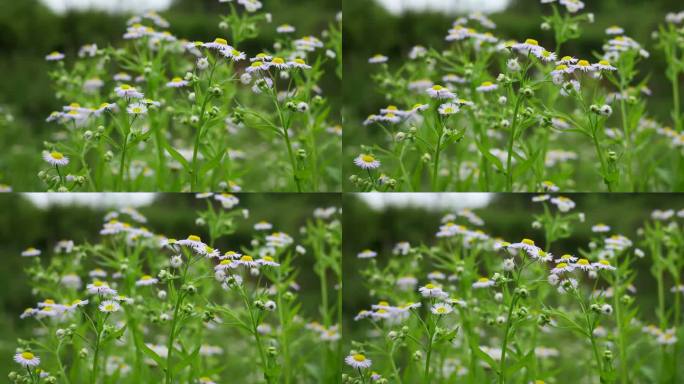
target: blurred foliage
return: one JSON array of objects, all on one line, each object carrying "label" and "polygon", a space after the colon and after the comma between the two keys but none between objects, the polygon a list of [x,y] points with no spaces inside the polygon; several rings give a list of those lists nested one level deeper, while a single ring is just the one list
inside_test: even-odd
[{"label": "blurred foliage", "polygon": [[[367,59],[378,52],[389,57],[389,64],[406,59],[411,47],[418,45],[443,49],[448,47],[444,39],[452,23],[459,15],[436,12],[407,12],[397,16],[391,14],[375,1],[361,0],[345,0],[343,5],[344,15],[344,90],[345,148],[356,150],[358,145],[377,141],[384,137],[382,130],[369,129],[361,125],[364,118],[388,104],[383,95],[378,94],[370,78],[370,73],[377,69],[367,63]],[[594,12],[596,22],[585,27],[579,39],[568,42],[563,46],[562,54],[588,57],[591,53],[600,51],[606,39],[605,28],[617,24],[625,29],[625,33],[639,42],[652,54],[640,68],[642,78],[650,76],[649,86],[653,92],[648,105],[650,113],[664,123],[670,124],[669,115],[672,104],[671,87],[665,75],[665,63],[662,53],[656,50],[651,35],[664,20],[666,13],[684,9],[681,0],[606,0],[598,2],[585,1],[586,5],[584,12]],[[543,45],[553,47],[553,31],[541,32],[542,14],[550,14],[550,7],[537,0],[513,0],[506,11],[488,15],[498,26],[493,32],[499,38],[523,40],[530,37],[535,38]],[[351,162],[346,161],[343,167],[352,168]],[[346,159],[357,153],[346,153]]]},{"label": "blurred foliage", "polygon": [[[358,270],[364,261],[357,258],[357,253],[367,248],[378,252],[378,263],[383,266],[387,258],[392,257],[392,249],[399,241],[409,241],[413,247],[423,243],[429,245],[435,244],[435,236],[443,215],[456,210],[429,210],[421,207],[407,206],[402,207],[390,206],[383,210],[374,210],[355,194],[346,194],[343,203],[343,229],[344,237],[343,248],[345,331],[354,325],[352,318],[362,309],[369,308],[372,303]],[[684,209],[684,195],[678,194],[572,194],[570,198],[578,204],[574,211],[586,213],[585,225],[574,225],[572,237],[553,243],[552,254],[576,253],[579,248],[587,248],[592,235],[591,226],[598,223],[604,223],[611,226],[611,233],[622,234],[630,238],[638,248],[641,239],[636,232],[650,216],[653,209]],[[493,237],[500,237],[512,243],[525,238],[530,238],[543,247],[543,231],[531,227],[534,215],[543,213],[540,203],[531,202],[532,194],[493,194],[493,199],[484,207],[473,211],[487,223],[482,228],[484,232]],[[637,277],[636,282],[638,307],[645,311],[643,318],[656,318],[654,313],[656,292],[655,281],[650,273],[650,260],[648,256],[636,262]],[[491,257],[501,257],[493,253]]]},{"label": "blurred foliage", "polygon": [[[15,352],[16,338],[29,336],[33,325],[30,321],[21,321],[19,316],[25,308],[32,306],[39,298],[33,297],[22,272],[29,260],[18,255],[30,245],[44,251],[42,257],[50,257],[52,248],[61,239],[72,239],[76,244],[98,241],[104,215],[111,210],[107,207],[94,207],[75,205],[53,205],[43,209],[36,206],[22,194],[0,194],[0,258],[2,265],[0,276],[4,288],[0,296],[0,329],[0,355],[9,356]],[[248,245],[254,233],[253,225],[262,220],[272,223],[275,230],[289,233],[296,241],[300,241],[299,230],[311,217],[316,207],[340,206],[339,194],[244,194],[238,195],[241,203],[233,209],[248,209],[250,213],[246,220],[237,220],[237,231],[227,239],[223,238],[217,244],[220,249],[240,249],[240,245]],[[153,232],[180,239],[194,233],[203,238],[209,238],[204,228],[196,225],[197,211],[206,209],[206,200],[196,199],[194,194],[168,194],[158,194],[153,203],[137,209],[149,219],[145,226]],[[319,281],[312,269],[312,258],[306,255],[298,257],[295,263],[300,272],[297,281],[300,286],[300,295],[304,313],[317,313],[319,298]],[[6,377],[10,369],[17,368],[12,360],[4,357],[0,362],[0,377]],[[214,207],[220,207],[219,202],[214,202]]]},{"label": "blurred foliage", "polygon": [[[0,71],[5,75],[0,83],[0,105],[13,111],[15,119],[13,126],[7,128],[0,117],[0,140],[3,144],[3,152],[9,148],[21,155],[22,159],[0,157],[0,183],[10,184],[16,191],[32,191],[42,189],[38,177],[12,177],[11,169],[32,169],[37,174],[40,161],[40,142],[55,130],[45,120],[51,111],[60,109],[61,105],[55,97],[48,74],[51,65],[44,60],[45,55],[55,50],[66,53],[68,66],[83,44],[97,43],[98,47],[116,46],[122,39],[129,14],[112,14],[98,10],[82,11],[72,10],[62,15],[55,14],[39,0],[0,0]],[[275,27],[286,22],[297,27],[297,36],[318,35],[327,28],[341,9],[340,0],[265,0],[264,11],[273,14],[273,21],[270,27],[263,30],[257,38],[245,42],[239,48],[249,54],[255,54],[265,47],[271,46],[276,34]],[[225,36],[225,32],[218,28],[221,13],[226,13],[227,6],[215,0],[175,0],[170,9],[159,13],[172,24],[169,29],[176,37],[192,40],[212,41],[216,36]],[[332,74],[318,84],[328,95],[335,110],[340,110],[341,98],[338,79]],[[23,167],[16,167],[17,161],[24,161]],[[23,147],[31,151],[18,151]],[[36,159],[28,158],[32,154]]]}]

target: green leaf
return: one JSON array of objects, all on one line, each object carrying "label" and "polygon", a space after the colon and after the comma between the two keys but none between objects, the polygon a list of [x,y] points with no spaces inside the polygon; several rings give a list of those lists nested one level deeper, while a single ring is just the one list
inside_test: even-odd
[{"label": "green leaf", "polygon": [[146,345],[140,337],[135,337],[135,343],[138,349],[142,351],[145,355],[155,361],[161,369],[166,369],[166,361],[160,357],[160,356]]},{"label": "green leaf", "polygon": [[191,167],[187,160],[176,150],[165,140],[161,140],[163,141],[163,146],[172,157],[176,160],[183,166],[186,171],[190,171]]}]

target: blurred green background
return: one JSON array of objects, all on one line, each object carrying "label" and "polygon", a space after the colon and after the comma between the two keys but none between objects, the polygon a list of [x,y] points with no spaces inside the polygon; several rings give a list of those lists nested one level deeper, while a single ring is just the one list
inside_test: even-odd
[{"label": "blurred green background", "polygon": [[[44,189],[37,176],[42,161],[40,157],[41,143],[50,134],[56,132],[58,126],[44,122],[48,115],[62,106],[55,97],[48,73],[52,64],[45,61],[45,55],[55,50],[67,53],[67,66],[83,44],[97,43],[98,47],[116,46],[121,41],[130,14],[109,13],[95,10],[70,10],[63,14],[55,14],[39,0],[0,0],[0,71],[3,75],[0,85],[0,141],[3,154],[0,158],[0,184],[9,184],[16,191],[35,191]],[[335,16],[341,9],[341,0],[266,0],[262,11],[272,13],[273,23],[262,29],[258,38],[246,41],[239,49],[251,53],[256,53],[273,44],[277,26],[286,22],[297,27],[297,36],[318,35],[335,20]],[[226,34],[218,28],[220,19],[219,15],[227,13],[227,5],[215,0],[173,0],[171,8],[158,12],[171,23],[169,31],[180,38],[208,41]],[[338,79],[331,73],[321,82],[321,87],[326,90],[335,111],[340,111],[341,93]],[[21,175],[11,170],[22,169]]]},{"label": "blurred green background", "polygon": [[[98,241],[104,215],[111,209],[98,202],[99,207],[69,204],[51,205],[43,208],[36,206],[32,200],[21,194],[0,194],[0,259],[2,263],[0,270],[0,279],[3,283],[3,291],[0,295],[0,357],[0,382],[4,381],[10,370],[18,368],[11,358],[14,352],[17,337],[29,337],[35,323],[30,320],[20,320],[19,316],[25,308],[32,306],[40,299],[31,295],[31,289],[22,271],[32,260],[20,257],[20,252],[30,246],[43,250],[42,258],[50,257],[52,249],[56,242],[63,239],[72,239],[77,245],[86,241]],[[257,221],[265,220],[273,224],[275,230],[286,232],[294,238],[296,243],[300,243],[299,228],[312,218],[313,210],[318,207],[340,206],[341,200],[338,194],[239,194],[240,204],[233,209],[250,209],[249,219],[236,219],[237,231],[232,235],[218,242],[219,249],[239,249],[243,245],[248,246],[254,232],[253,226]],[[170,194],[156,194],[151,204],[137,208],[148,220],[146,227],[155,233],[177,238],[184,238],[192,233],[208,239],[205,228],[195,225],[196,211],[206,209],[206,200],[197,200],[193,194]],[[308,254],[295,259],[299,272],[297,280],[301,287],[299,294],[303,306],[302,313],[306,316],[316,317],[319,303],[319,281],[312,269],[313,257]],[[135,199],[129,194],[124,199]],[[74,194],[73,196],[83,196],[87,194]],[[215,201],[215,207],[221,206]]]},{"label": "blurred green background", "polygon": [[[378,129],[370,129],[361,124],[367,116],[388,105],[388,101],[377,92],[371,80],[371,74],[378,69],[366,61],[377,52],[388,56],[390,69],[399,65],[406,58],[412,46],[421,45],[439,50],[448,47],[444,39],[451,24],[459,15],[440,12],[407,12],[397,15],[390,13],[376,1],[360,0],[344,0],[344,82],[343,93],[345,130],[344,143],[344,174],[349,175],[354,167],[350,159],[358,155],[358,146],[362,144],[377,143],[384,139],[384,132]],[[606,39],[605,28],[617,24],[625,29],[625,33],[639,42],[651,53],[650,59],[641,64],[639,79],[650,75],[649,86],[653,92],[648,104],[649,112],[663,123],[671,124],[669,116],[672,108],[671,86],[664,74],[665,65],[662,53],[656,50],[651,35],[664,20],[666,13],[684,10],[682,0],[604,0],[600,1],[585,1],[586,7],[582,12],[594,12],[595,24],[582,24],[582,37],[564,44],[562,55],[589,57],[592,52],[600,51]],[[553,46],[553,31],[541,31],[542,15],[550,15],[551,7],[536,0],[512,0],[504,11],[487,15],[498,25],[493,34],[499,38],[523,40],[529,37],[537,38],[542,45]],[[440,0],[446,3],[463,4],[460,0]],[[402,0],[384,0],[400,4]],[[484,4],[489,0],[480,0]]]},{"label": "blurred green background", "polygon": [[[367,201],[361,198],[362,194],[345,194],[343,204],[344,213],[343,222],[343,262],[344,282],[345,340],[359,335],[352,319],[361,309],[367,309],[376,302],[371,299],[358,271],[368,261],[357,259],[357,253],[367,248],[378,251],[378,264],[384,265],[388,257],[392,257],[392,249],[397,242],[407,241],[416,246],[422,244],[436,245],[435,236],[443,215],[466,207],[466,195],[483,195],[491,198],[485,206],[473,211],[487,223],[481,229],[491,237],[500,237],[511,242],[519,241],[523,238],[534,239],[540,246],[544,239],[543,232],[532,228],[533,216],[543,212],[541,204],[531,202],[532,194],[453,194],[452,209],[429,209],[415,205],[391,205],[382,210],[377,210],[368,205]],[[586,216],[585,224],[574,224],[572,237],[555,242],[551,251],[555,254],[576,253],[577,248],[586,249],[592,235],[591,226],[598,223],[604,223],[612,227],[611,233],[624,235],[631,239],[636,247],[643,238],[637,237],[637,230],[650,216],[653,209],[684,209],[684,195],[678,194],[572,194],[568,196],[578,204],[573,212],[584,212]],[[636,300],[640,311],[639,318],[653,320],[657,294],[655,280],[650,273],[650,260],[647,252],[646,257],[636,262],[637,278],[634,285],[637,289]],[[419,194],[429,201],[434,202],[440,194]],[[390,198],[400,200],[411,194],[392,193]],[[668,291],[672,284],[669,279],[666,283]],[[684,223],[683,219],[678,219],[680,226]]]}]

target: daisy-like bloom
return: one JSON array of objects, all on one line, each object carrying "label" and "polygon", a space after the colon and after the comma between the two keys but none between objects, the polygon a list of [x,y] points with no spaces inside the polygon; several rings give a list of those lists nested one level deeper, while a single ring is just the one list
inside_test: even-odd
[{"label": "daisy-like bloom", "polygon": [[569,254],[564,254],[559,258],[554,261],[557,263],[574,263],[578,258]]},{"label": "daisy-like bloom", "polygon": [[448,297],[448,294],[441,289],[443,288],[431,283],[429,283],[424,286],[419,288],[418,290],[421,295],[426,298],[440,298],[444,299]]},{"label": "daisy-like bloom", "polygon": [[86,288],[89,294],[110,295],[116,295],[117,291],[109,287],[108,283],[97,280],[87,285]]},{"label": "daisy-like bloom", "polygon": [[559,4],[565,6],[569,13],[576,13],[585,7],[585,5],[582,1],[578,0],[559,0]]},{"label": "daisy-like bloom", "polygon": [[148,110],[146,105],[142,103],[136,103],[129,105],[127,109],[127,112],[131,115],[137,116],[146,114]]},{"label": "daisy-like bloom", "polygon": [[254,260],[252,256],[248,255],[243,255],[241,258],[231,263],[231,268],[236,268],[236,267],[241,265],[250,268],[259,266],[260,263]]},{"label": "daisy-like bloom", "polygon": [[273,257],[269,256],[264,256],[256,261],[258,264],[265,266],[277,267],[281,265],[275,261]]},{"label": "daisy-like bloom", "polygon": [[23,366],[27,368],[32,367],[38,366],[40,363],[40,358],[32,353],[27,351],[23,351],[25,352],[15,354],[14,361]]},{"label": "daisy-like bloom", "polygon": [[[569,278],[563,280],[558,283],[558,289],[557,289],[559,293],[565,293],[572,290],[577,289],[577,288],[579,284],[577,280],[573,278]],[[548,277],[554,276],[558,276],[553,274]]]},{"label": "daisy-like bloom", "polygon": [[66,56],[62,53],[55,51],[54,51],[49,54],[45,56],[45,60],[50,61],[60,61],[64,59],[65,57]]},{"label": "daisy-like bloom", "polygon": [[377,54],[368,59],[368,61],[369,63],[374,64],[386,63],[388,61],[388,57],[385,56],[380,54]]},{"label": "daisy-like bloom", "polygon": [[431,312],[436,315],[440,316],[449,314],[449,313],[453,312],[453,308],[451,305],[444,303],[437,303],[431,307]]},{"label": "daisy-like bloom", "polygon": [[573,264],[574,268],[575,267],[587,272],[595,270],[595,268],[587,259],[583,258],[582,258]]},{"label": "daisy-like bloom", "polygon": [[142,279],[137,280],[135,284],[137,286],[146,286],[153,285],[158,283],[158,279],[153,277],[149,275],[145,275],[140,278]]},{"label": "daisy-like bloom", "polygon": [[356,369],[366,369],[370,367],[372,363],[372,360],[368,359],[365,355],[358,353],[348,355],[345,359],[345,363],[350,366]]},{"label": "daisy-like bloom", "polygon": [[203,384],[217,384],[209,377],[205,376],[198,378],[198,383]]},{"label": "daisy-like bloom", "polygon": [[280,69],[288,69],[289,67],[288,63],[281,57],[273,57],[269,63],[268,62],[269,67],[274,67]]},{"label": "daisy-like bloom", "polygon": [[598,233],[602,233],[609,232],[611,228],[607,225],[602,223],[600,223],[593,226],[592,227],[592,232]]},{"label": "daisy-like bloom", "polygon": [[595,69],[606,71],[616,71],[617,69],[616,67],[612,66],[608,60],[600,60],[599,62],[593,65]]},{"label": "daisy-like bloom", "polygon": [[396,281],[396,285],[400,290],[405,291],[409,291],[415,289],[416,284],[417,286],[418,281],[415,277],[411,276],[405,276],[398,278]]},{"label": "daisy-like bloom", "polygon": [[260,61],[253,61],[250,66],[245,69],[249,73],[261,71],[267,71],[269,68],[269,63]]},{"label": "daisy-like bloom", "polygon": [[556,61],[557,57],[556,53],[550,52],[543,48],[538,50],[532,51],[532,54],[536,57],[543,62],[547,62],[545,63]]},{"label": "daisy-like bloom", "polygon": [[50,164],[54,166],[66,166],[69,162],[69,158],[60,152],[56,151],[49,152],[45,151],[43,154],[43,159]]},{"label": "daisy-like bloom", "polygon": [[674,328],[670,328],[672,329],[669,329],[664,332],[659,332],[656,342],[661,345],[672,345],[676,343],[677,341]]},{"label": "daisy-like bloom", "polygon": [[41,253],[41,251],[33,247],[30,247],[21,252],[21,256],[26,257],[30,257],[39,256]]},{"label": "daisy-like bloom", "polygon": [[110,300],[106,300],[101,303],[99,307],[99,311],[106,313],[111,313],[119,311],[121,308],[120,304],[116,301]]},{"label": "daisy-like bloom", "polygon": [[550,200],[552,204],[556,205],[558,209],[562,212],[567,212],[574,208],[575,208],[575,203],[570,199],[566,197],[562,196],[558,196],[558,197],[553,198]]},{"label": "daisy-like bloom", "polygon": [[472,284],[472,287],[477,289],[482,288],[487,288],[492,286],[496,283],[495,282],[486,277],[480,277],[476,282]]},{"label": "daisy-like bloom", "polygon": [[176,241],[175,243],[179,245],[194,248],[200,248],[206,246],[206,244],[202,242],[200,237],[196,235],[190,235],[185,239]]},{"label": "daisy-like bloom", "polygon": [[270,230],[274,227],[273,226],[272,224],[265,221],[260,221],[254,225],[254,229],[258,231],[265,231]]},{"label": "daisy-like bloom", "polygon": [[542,189],[547,192],[557,192],[559,189],[559,187],[552,182],[550,181],[543,181],[541,184]]},{"label": "daisy-like bloom", "polygon": [[455,94],[453,93],[448,89],[440,85],[433,85],[433,86],[427,89],[427,92],[430,97],[437,99],[451,99],[455,98]]},{"label": "daisy-like bloom", "polygon": [[211,42],[201,44],[206,48],[214,49],[218,50],[222,50],[230,48],[228,44],[227,40],[226,40],[222,38],[215,38],[215,40]]},{"label": "daisy-like bloom", "polygon": [[134,87],[127,84],[123,84],[121,85],[120,85],[115,88],[115,92],[119,97],[128,98],[143,98],[144,94],[140,92]]},{"label": "daisy-like bloom", "polygon": [[605,30],[605,33],[608,35],[621,35],[624,33],[624,29],[618,26],[614,25]]},{"label": "daisy-like bloom", "polygon": [[533,240],[526,238],[517,243],[515,243],[508,245],[509,253],[511,249],[514,250],[521,249],[526,252],[529,256],[536,257],[542,249],[536,246]]},{"label": "daisy-like bloom", "polygon": [[596,68],[586,60],[579,60],[577,63],[572,65],[571,68],[585,72],[593,72]]},{"label": "daisy-like bloom", "polygon": [[526,55],[530,53],[534,53],[543,49],[539,44],[538,40],[527,38],[524,43],[517,43],[512,45],[512,48],[520,52],[521,53]]},{"label": "daisy-like bloom", "polygon": [[560,60],[555,63],[558,65],[569,65],[577,63],[578,59],[575,58],[571,56],[563,56]]},{"label": "daisy-like bloom", "polygon": [[119,81],[121,82],[125,81],[129,81],[133,78],[128,74],[123,72],[120,72],[113,76],[113,78],[115,81]]},{"label": "daisy-like bloom", "polygon": [[552,275],[553,274],[560,274],[566,272],[571,272],[574,268],[574,266],[565,262],[562,262],[558,264],[557,263],[556,267],[551,270]]},{"label": "daisy-like bloom", "polygon": [[240,61],[246,59],[246,54],[243,52],[231,47],[230,49],[225,49],[220,51],[225,57],[230,59],[234,62]]},{"label": "daisy-like bloom", "polygon": [[184,87],[188,85],[188,81],[184,80],[180,77],[174,77],[172,80],[166,83],[166,86],[172,88],[177,88]]},{"label": "daisy-like bloom", "polygon": [[311,66],[307,64],[304,60],[300,58],[297,58],[287,63],[291,68],[310,69],[311,69]]},{"label": "daisy-like bloom", "polygon": [[609,270],[611,271],[616,270],[616,267],[612,266],[608,260],[602,259],[597,262],[591,264],[594,269],[599,270]]},{"label": "daisy-like bloom", "polygon": [[295,32],[295,27],[291,25],[287,24],[282,24],[276,28],[277,33],[286,34]]},{"label": "daisy-like bloom", "polygon": [[357,257],[362,259],[373,258],[377,256],[377,254],[376,252],[369,249],[367,249],[357,254]]},{"label": "daisy-like bloom", "polygon": [[439,106],[438,112],[442,115],[446,116],[458,113],[460,111],[460,107],[457,105],[453,103],[446,103]]},{"label": "daisy-like bloom", "polygon": [[223,208],[228,209],[232,208],[235,206],[239,204],[239,199],[234,195],[227,193],[222,193],[214,196],[214,198],[222,204]]},{"label": "daisy-like bloom", "polygon": [[479,92],[483,92],[484,93],[493,91],[497,89],[498,85],[490,81],[485,81],[479,86],[475,89]]},{"label": "daisy-like bloom", "polygon": [[379,168],[381,164],[379,160],[377,160],[374,156],[367,154],[361,154],[354,159],[354,164],[363,169],[374,169]]}]

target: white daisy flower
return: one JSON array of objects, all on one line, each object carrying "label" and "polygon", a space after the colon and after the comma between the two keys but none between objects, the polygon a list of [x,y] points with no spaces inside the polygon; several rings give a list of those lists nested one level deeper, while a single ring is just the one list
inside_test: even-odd
[{"label": "white daisy flower", "polygon": [[140,92],[134,87],[127,84],[123,84],[121,85],[120,85],[115,88],[115,92],[119,97],[128,98],[143,98],[144,94]]},{"label": "white daisy flower", "polygon": [[288,61],[288,65],[293,68],[307,69],[311,69],[311,66],[307,64],[306,63],[303,59],[299,58],[297,58],[293,60],[289,62]]},{"label": "white daisy flower", "polygon": [[441,115],[445,115],[446,116],[458,113],[460,110],[459,106],[453,103],[447,103],[440,105],[438,111]]},{"label": "white daisy flower", "polygon": [[269,69],[269,65],[267,62],[257,61],[253,61],[250,66],[245,69],[249,73],[261,71],[266,71]]},{"label": "white daisy flower", "polygon": [[66,166],[69,162],[69,158],[60,152],[56,151],[49,152],[45,151],[43,154],[43,159],[50,164],[54,166]]},{"label": "white daisy flower", "polygon": [[357,257],[362,259],[373,258],[377,256],[377,254],[376,252],[369,249],[367,249],[357,254]]},{"label": "white daisy flower", "polygon": [[220,193],[222,194],[217,194],[214,196],[215,200],[220,201],[224,209],[230,209],[239,204],[239,200],[235,195],[227,193]]},{"label": "white daisy flower", "polygon": [[266,255],[257,260],[257,263],[260,265],[266,266],[277,267],[281,265],[275,261],[273,257]]},{"label": "white daisy flower", "polygon": [[158,279],[153,277],[149,275],[143,275],[140,279],[136,281],[135,285],[138,286],[146,286],[153,285],[158,283]]},{"label": "white daisy flower", "polygon": [[624,29],[618,26],[614,25],[606,29],[605,32],[608,35],[620,35],[624,34]]},{"label": "white daisy flower", "polygon": [[113,79],[116,81],[123,82],[132,80],[132,78],[129,74],[122,72],[120,72],[113,76]]},{"label": "white daisy flower", "polygon": [[577,63],[578,59],[575,58],[571,56],[563,56],[560,60],[555,63],[558,65],[569,65]]},{"label": "white daisy flower", "polygon": [[421,295],[426,298],[440,298],[444,299],[448,297],[448,294],[440,287],[431,283],[429,283],[424,286],[420,287],[418,290]]},{"label": "white daisy flower", "polygon": [[609,270],[611,271],[616,270],[616,267],[612,266],[608,260],[602,259],[597,262],[591,264],[594,269],[599,270]]},{"label": "white daisy flower", "polygon": [[577,63],[569,66],[575,70],[578,70],[584,72],[593,72],[596,68],[586,60],[579,60]]},{"label": "white daisy flower", "polygon": [[540,60],[546,63],[556,61],[557,57],[556,53],[550,52],[545,49],[541,48],[543,49],[532,51],[532,54]]},{"label": "white daisy flower", "polygon": [[127,108],[127,112],[131,115],[136,115],[134,116],[142,115],[146,114],[148,110],[146,105],[142,103],[132,103],[134,104],[130,104]]},{"label": "white daisy flower", "polygon": [[166,83],[166,86],[170,88],[177,88],[184,87],[188,85],[188,81],[184,80],[180,77],[174,77],[172,80]]},{"label": "white daisy flower", "polygon": [[32,367],[38,366],[40,363],[40,358],[31,352],[25,351],[20,353],[15,354],[14,361],[23,366],[27,368]]},{"label": "white daisy flower", "polygon": [[617,69],[616,67],[612,66],[608,60],[600,60],[599,62],[593,65],[595,69],[606,71],[616,71]]},{"label": "white daisy flower", "polygon": [[276,28],[277,33],[284,34],[291,33],[295,32],[295,27],[291,25],[287,24],[282,24]]},{"label": "white daisy flower", "polygon": [[433,86],[427,89],[427,92],[430,97],[437,99],[451,99],[455,98],[455,94],[453,93],[448,89],[440,85],[433,85]]},{"label": "white daisy flower", "polygon": [[354,159],[354,164],[363,169],[374,169],[379,168],[381,164],[379,160],[377,160],[374,156],[367,154],[361,154]]},{"label": "white daisy flower", "polygon": [[578,258],[569,254],[564,254],[559,258],[554,261],[557,263],[574,263]]},{"label": "white daisy flower", "polygon": [[487,288],[492,286],[496,283],[495,282],[486,277],[480,277],[476,282],[472,284],[472,287],[477,289],[482,288]]},{"label": "white daisy flower", "polygon": [[539,44],[537,40],[527,38],[524,43],[517,43],[512,45],[513,49],[521,53],[526,55],[530,53],[534,53],[543,49]]},{"label": "white daisy flower", "polygon": [[437,303],[431,307],[431,312],[436,315],[440,316],[449,314],[449,313],[453,312],[453,308],[451,305],[444,303]]},{"label": "white daisy flower", "polygon": [[479,92],[483,92],[484,93],[493,91],[497,89],[498,85],[490,81],[485,81],[479,86],[475,89]]},{"label": "white daisy flower", "polygon": [[611,229],[611,227],[605,224],[601,223],[592,226],[592,232],[597,233],[602,233],[609,232]]},{"label": "white daisy flower", "polygon": [[587,260],[588,259],[582,258],[573,264],[572,263],[573,267],[575,267],[587,272],[595,270],[595,267]]},{"label": "white daisy flower", "polygon": [[558,196],[558,197],[553,198],[550,200],[552,204],[556,205],[558,209],[562,212],[567,212],[574,208],[575,208],[576,204],[570,199],[566,197],[562,196]]},{"label": "white daisy flower", "polygon": [[552,182],[547,180],[548,181],[544,181],[541,183],[541,187],[544,191],[549,192],[555,192],[559,191],[559,187]]},{"label": "white daisy flower", "polygon": [[209,377],[203,376],[198,379],[198,383],[201,384],[218,384],[214,381]]},{"label": "white daisy flower", "polygon": [[570,272],[574,270],[574,266],[565,262],[560,262],[560,263],[556,265],[556,267],[551,270],[551,273],[557,275],[566,272]]},{"label": "white daisy flower", "polygon": [[205,43],[202,44],[203,47],[212,49],[221,50],[232,48],[228,44],[227,40],[226,40],[222,38],[215,38],[215,40],[211,42]]},{"label": "white daisy flower", "polygon": [[39,256],[41,253],[41,251],[33,247],[30,247],[21,252],[21,256],[26,257],[30,257]]},{"label": "white daisy flower", "polygon": [[86,288],[89,294],[110,295],[116,295],[117,291],[109,287],[108,283],[97,280],[87,285]]},{"label": "white daisy flower", "polygon": [[243,60],[247,59],[246,58],[246,53],[238,50],[234,48],[229,48],[231,49],[225,49],[220,51],[225,57],[231,59],[231,61],[235,62]]},{"label": "white daisy flower", "polygon": [[120,304],[116,301],[110,300],[106,300],[101,303],[98,308],[102,312],[107,313],[111,313],[119,311],[121,308]]},{"label": "white daisy flower", "polygon": [[289,67],[288,63],[282,58],[280,57],[273,57],[269,63],[268,62],[269,67],[274,67],[280,69],[288,69]]},{"label": "white daisy flower", "polygon": [[55,51],[54,51],[49,54],[45,56],[45,60],[50,61],[60,61],[64,59],[65,57],[66,56],[62,53]]},{"label": "white daisy flower", "polygon": [[248,255],[243,255],[237,260],[232,262],[231,264],[231,268],[235,268],[239,266],[244,266],[248,268],[258,267],[260,263],[254,260],[252,256]]},{"label": "white daisy flower", "polygon": [[356,369],[366,369],[370,367],[372,363],[372,360],[368,359],[365,355],[358,353],[348,355],[345,359],[345,363],[350,366]]},{"label": "white daisy flower", "polygon": [[207,245],[206,244],[202,242],[200,237],[196,235],[190,235],[185,239],[176,241],[176,244],[193,248],[203,247]]},{"label": "white daisy flower", "polygon": [[541,202],[549,200],[551,198],[550,195],[546,194],[542,195],[537,195],[532,197],[532,202]]},{"label": "white daisy flower", "polygon": [[265,221],[260,221],[254,225],[254,229],[258,231],[267,231],[272,229],[273,227],[274,226],[270,223]]},{"label": "white daisy flower", "polygon": [[388,57],[385,56],[380,54],[377,54],[368,59],[368,61],[369,63],[374,64],[386,63],[388,61]]},{"label": "white daisy flower", "polygon": [[672,345],[676,343],[677,341],[677,337],[676,337],[674,328],[673,328],[659,334],[656,340],[658,344],[663,345]]}]

